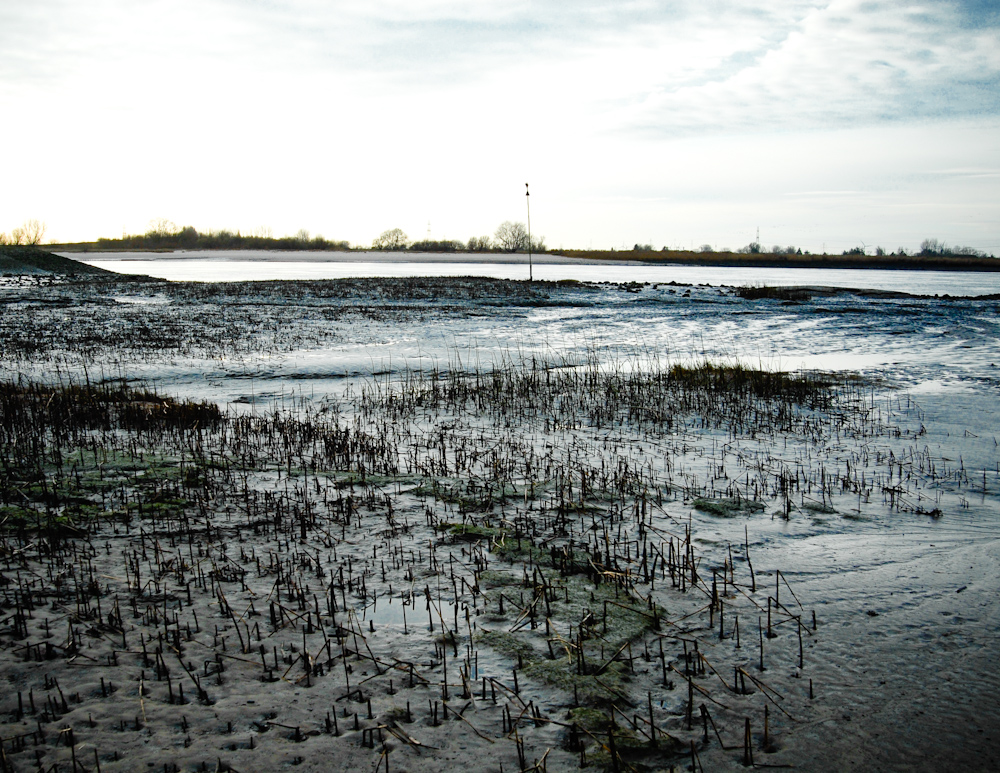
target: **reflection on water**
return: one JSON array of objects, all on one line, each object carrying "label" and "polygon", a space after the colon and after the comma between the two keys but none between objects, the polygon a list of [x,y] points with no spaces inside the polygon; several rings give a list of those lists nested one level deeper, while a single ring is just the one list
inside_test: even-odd
[{"label": "reflection on water", "polygon": [[430,600],[423,593],[412,592],[405,594],[394,594],[380,597],[376,596],[374,601],[360,611],[359,618],[365,622],[370,622],[377,628],[388,625],[397,627],[401,630],[431,630],[456,629],[456,605],[447,599],[434,596]]}]

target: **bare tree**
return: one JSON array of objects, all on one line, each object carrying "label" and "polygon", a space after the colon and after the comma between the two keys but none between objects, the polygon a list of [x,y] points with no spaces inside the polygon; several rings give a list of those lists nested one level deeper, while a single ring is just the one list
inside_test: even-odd
[{"label": "bare tree", "polygon": [[8,243],[12,245],[26,245],[31,246],[40,244],[44,236],[46,229],[46,224],[36,219],[28,219],[21,226],[13,229],[9,236],[0,235],[0,243]]},{"label": "bare tree", "polygon": [[468,250],[471,252],[485,252],[490,250],[493,246],[491,238],[488,236],[483,236],[479,237],[471,237],[468,241]]},{"label": "bare tree", "polygon": [[923,240],[920,245],[920,255],[926,256],[931,255],[940,255],[944,253],[946,249],[945,245],[935,238],[929,238]]},{"label": "bare tree", "polygon": [[36,219],[32,219],[25,222],[24,227],[26,234],[27,244],[34,245],[41,244],[46,232],[46,224]]},{"label": "bare tree", "polygon": [[924,256],[963,256],[986,257],[987,253],[981,251],[975,248],[964,246],[950,246],[936,239],[926,239],[921,243],[919,255]]},{"label": "bare tree", "polygon": [[150,220],[147,229],[146,236],[161,237],[161,238],[175,235],[178,231],[176,224],[165,218],[155,218]]},{"label": "bare tree", "polygon": [[523,223],[517,222],[506,221],[497,228],[495,235],[495,239],[498,246],[503,250],[507,252],[515,252],[528,249],[529,239],[526,227]]},{"label": "bare tree", "polygon": [[394,228],[384,232],[376,239],[372,242],[372,248],[376,250],[401,250],[406,248],[409,243],[409,237],[399,228]]}]

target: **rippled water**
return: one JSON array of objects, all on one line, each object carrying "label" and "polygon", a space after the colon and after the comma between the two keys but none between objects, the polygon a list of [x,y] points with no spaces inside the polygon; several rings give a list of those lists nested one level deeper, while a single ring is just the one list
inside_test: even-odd
[{"label": "rippled water", "polygon": [[[355,321],[332,340],[326,325],[324,344],[275,352],[260,360],[225,364],[230,378],[236,371],[259,378],[316,379],[417,367],[447,367],[451,364],[485,364],[504,358],[532,356],[552,361],[578,362],[599,352],[604,361],[625,362],[729,358],[777,369],[849,370],[884,376],[916,393],[996,388],[1000,361],[1000,330],[996,301],[943,301],[932,298],[873,298],[860,295],[817,295],[805,302],[741,301],[719,286],[761,285],[858,288],[932,296],[978,296],[1000,293],[1000,274],[944,272],[694,267],[564,262],[533,266],[536,279],[651,283],[635,293],[607,287],[533,308],[469,309],[470,313],[436,314],[411,321]],[[521,279],[529,268],[523,263],[463,262],[469,256],[437,256],[379,255],[378,261],[358,262],[341,253],[334,259],[293,260],[296,256],[254,253],[251,261],[236,252],[184,258],[135,260],[141,253],[87,261],[111,270],[158,275],[175,280],[229,281],[360,276],[474,275]],[[702,286],[686,288],[665,285],[670,282]]]},{"label": "rippled water", "polygon": [[[475,297],[486,290],[471,283],[465,293],[442,299],[432,287],[427,301],[392,301],[375,286],[352,298],[329,298],[305,285],[249,285],[231,293],[161,283],[141,292],[119,290],[107,299],[94,290],[73,299],[8,303],[5,319],[11,330],[66,330],[87,342],[119,336],[127,343],[136,329],[166,332],[174,341],[223,338],[232,343],[208,357],[187,346],[129,354],[130,346],[113,347],[96,361],[107,369],[164,382],[184,381],[217,390],[219,400],[259,400],[261,393],[308,387],[311,394],[330,387],[323,380],[415,369],[485,366],[530,357],[557,365],[596,360],[613,367],[635,367],[708,358],[784,370],[857,371],[916,393],[974,392],[994,396],[1000,384],[1000,300],[878,296],[862,293],[816,293],[802,301],[742,300],[729,287],[699,286],[546,285],[543,297],[531,302],[508,302]],[[62,354],[62,365],[71,367],[78,356],[73,349]],[[908,278],[899,273],[899,283],[926,281],[926,277]],[[22,362],[17,369],[30,374],[36,367]],[[253,396],[248,388],[248,379],[257,381]]]},{"label": "rippled water", "polygon": [[564,304],[531,308],[475,310],[471,315],[448,313],[389,323],[370,320],[345,328],[339,339],[311,348],[272,354],[266,360],[232,366],[258,379],[309,380],[311,390],[322,388],[317,379],[424,368],[481,367],[503,360],[536,359],[557,364],[576,364],[596,358],[609,367],[647,367],[653,363],[687,362],[704,359],[732,361],[777,370],[855,371],[880,378],[916,393],[971,391],[996,392],[1000,379],[1000,317],[997,302],[924,299],[874,300],[851,295],[820,297],[793,305],[774,301],[746,302],[719,288],[696,288],[689,299],[680,297],[680,290],[659,288],[630,293],[611,287]]}]

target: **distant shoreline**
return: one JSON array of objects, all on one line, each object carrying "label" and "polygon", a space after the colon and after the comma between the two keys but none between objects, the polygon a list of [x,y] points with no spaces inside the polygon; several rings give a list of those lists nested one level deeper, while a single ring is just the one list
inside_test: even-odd
[{"label": "distant shoreline", "polygon": [[[555,250],[530,256],[534,264],[598,264],[607,263],[762,268],[800,268],[1000,272],[1000,259],[987,257],[930,255],[887,255],[881,256],[817,254],[783,255],[722,252],[609,250]],[[126,250],[118,251],[94,250],[85,245],[48,245],[47,250],[76,259],[85,256],[87,260],[254,260],[278,262],[371,262],[528,264],[529,256],[525,253],[472,252],[398,252],[363,250],[336,251],[332,250],[194,250],[160,251]]]},{"label": "distant shoreline", "polygon": [[882,256],[817,254],[785,255],[721,252],[704,253],[689,251],[646,252],[638,251],[588,251],[564,250],[559,253],[568,257],[586,257],[593,261],[600,262],[625,260],[657,265],[678,265],[719,267],[845,269],[961,271],[1000,272],[1000,259],[965,256],[886,255]]}]

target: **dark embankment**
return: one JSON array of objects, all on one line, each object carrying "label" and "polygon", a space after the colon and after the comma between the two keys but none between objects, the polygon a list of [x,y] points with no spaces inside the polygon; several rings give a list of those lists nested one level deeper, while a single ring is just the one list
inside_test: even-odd
[{"label": "dark embankment", "polygon": [[85,275],[110,277],[117,275],[113,272],[98,268],[33,247],[0,246],[0,274],[9,275],[34,274]]}]

